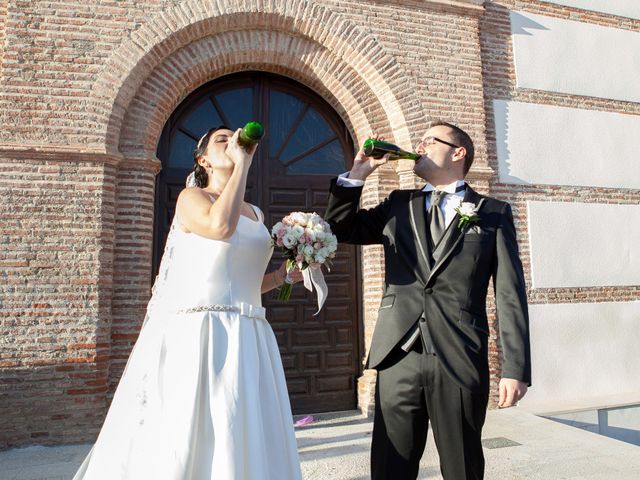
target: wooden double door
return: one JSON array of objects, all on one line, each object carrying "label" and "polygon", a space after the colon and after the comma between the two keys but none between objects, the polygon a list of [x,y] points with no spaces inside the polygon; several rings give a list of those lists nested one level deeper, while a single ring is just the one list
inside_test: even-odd
[{"label": "wooden double door", "polygon": [[[330,178],[350,169],[354,150],[350,135],[339,117],[323,99],[307,88],[287,78],[260,72],[245,72],[220,79],[205,85],[194,92],[177,108],[165,126],[158,148],[158,157],[164,166],[157,179],[157,191],[153,269],[155,276],[175,209],[176,200],[193,165],[192,152],[199,138],[211,127],[225,124],[233,130],[256,118],[263,123],[267,132],[258,149],[249,174],[246,200],[259,206],[265,214],[265,223],[269,228],[291,211],[315,212],[324,215]],[[296,285],[288,302],[277,301],[275,292],[263,295],[263,304],[279,345],[294,414],[351,409],[356,407],[356,380],[361,372],[360,358],[363,350],[360,317],[360,277],[358,256],[355,247],[340,244],[331,272],[324,275],[330,292],[321,314],[312,316],[317,309],[315,294],[306,291],[301,284]],[[276,250],[267,270],[278,268],[284,257]]]}]

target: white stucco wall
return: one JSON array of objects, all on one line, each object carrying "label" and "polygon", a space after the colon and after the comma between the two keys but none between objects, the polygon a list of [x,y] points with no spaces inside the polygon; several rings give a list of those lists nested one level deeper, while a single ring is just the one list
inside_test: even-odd
[{"label": "white stucco wall", "polygon": [[521,12],[511,12],[511,24],[517,87],[612,99],[640,102],[640,82],[638,78],[640,70],[640,33],[574,21]]},{"label": "white stucco wall", "polygon": [[640,188],[640,172],[637,146],[629,138],[640,138],[640,116],[501,100],[495,100],[494,107],[500,182],[522,184],[540,184],[607,187],[616,188]]},{"label": "white stucco wall", "polygon": [[532,387],[521,402],[524,407],[544,406],[543,410],[553,410],[555,405],[566,405],[572,402],[586,406],[592,398],[594,408],[600,406],[601,399],[609,395],[619,396],[624,393],[640,391],[640,356],[637,349],[640,344],[640,302],[559,304],[530,305],[532,368]]},{"label": "white stucco wall", "polygon": [[[572,20],[518,11],[510,12],[514,67],[517,89],[530,103],[502,99],[493,101],[499,181],[507,184],[576,186],[594,192],[592,203],[574,203],[560,190],[557,198],[552,192],[546,201],[527,201],[531,288],[630,287],[640,285],[640,205],[627,203],[625,189],[640,189],[640,170],[633,140],[640,137],[640,116],[623,102],[640,102],[640,32],[589,23],[589,10],[640,19],[640,0],[546,0],[546,2],[584,10],[585,15],[571,15]],[[533,386],[521,404],[535,411],[565,411],[575,408],[594,408],[638,401],[640,390],[640,301],[606,302],[586,291],[584,303],[551,303],[530,305]],[[567,95],[581,108],[550,105],[545,91]],[[620,204],[610,199],[610,191],[600,197],[597,188],[620,189]],[[590,101],[582,97],[594,97],[605,100]]]},{"label": "white stucco wall", "polygon": [[619,16],[640,19],[640,2],[637,0],[540,0],[544,2],[573,7],[600,12],[607,13]]},{"label": "white stucco wall", "polygon": [[530,201],[528,205],[528,209],[532,288],[612,286],[632,286],[640,283],[640,205],[629,205]]}]

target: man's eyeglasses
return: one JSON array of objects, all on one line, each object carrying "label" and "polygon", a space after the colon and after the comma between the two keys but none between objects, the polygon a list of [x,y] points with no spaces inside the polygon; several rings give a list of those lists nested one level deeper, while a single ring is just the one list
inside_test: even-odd
[{"label": "man's eyeglasses", "polygon": [[414,150],[417,151],[417,149],[421,146],[427,146],[435,144],[435,142],[438,142],[449,146],[453,148],[460,148],[460,146],[451,143],[434,136],[429,136],[419,141],[416,145]]}]

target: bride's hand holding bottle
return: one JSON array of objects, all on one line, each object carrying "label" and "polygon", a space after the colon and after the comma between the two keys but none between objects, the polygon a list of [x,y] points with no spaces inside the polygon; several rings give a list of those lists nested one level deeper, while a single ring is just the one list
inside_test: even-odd
[{"label": "bride's hand holding bottle", "polygon": [[235,165],[248,170],[252,163],[253,158],[258,146],[258,142],[246,147],[240,144],[239,137],[242,132],[242,128],[238,128],[229,140],[226,149],[226,153],[231,159]]}]

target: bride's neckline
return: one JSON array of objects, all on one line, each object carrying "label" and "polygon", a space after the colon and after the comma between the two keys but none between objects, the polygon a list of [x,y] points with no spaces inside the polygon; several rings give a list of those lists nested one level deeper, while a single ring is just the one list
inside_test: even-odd
[{"label": "bride's neckline", "polygon": [[[244,218],[253,223],[260,224],[258,223],[263,223],[258,220],[260,219],[252,219],[246,215],[240,214],[240,217]],[[254,209],[254,214],[257,218],[257,214]]]}]

